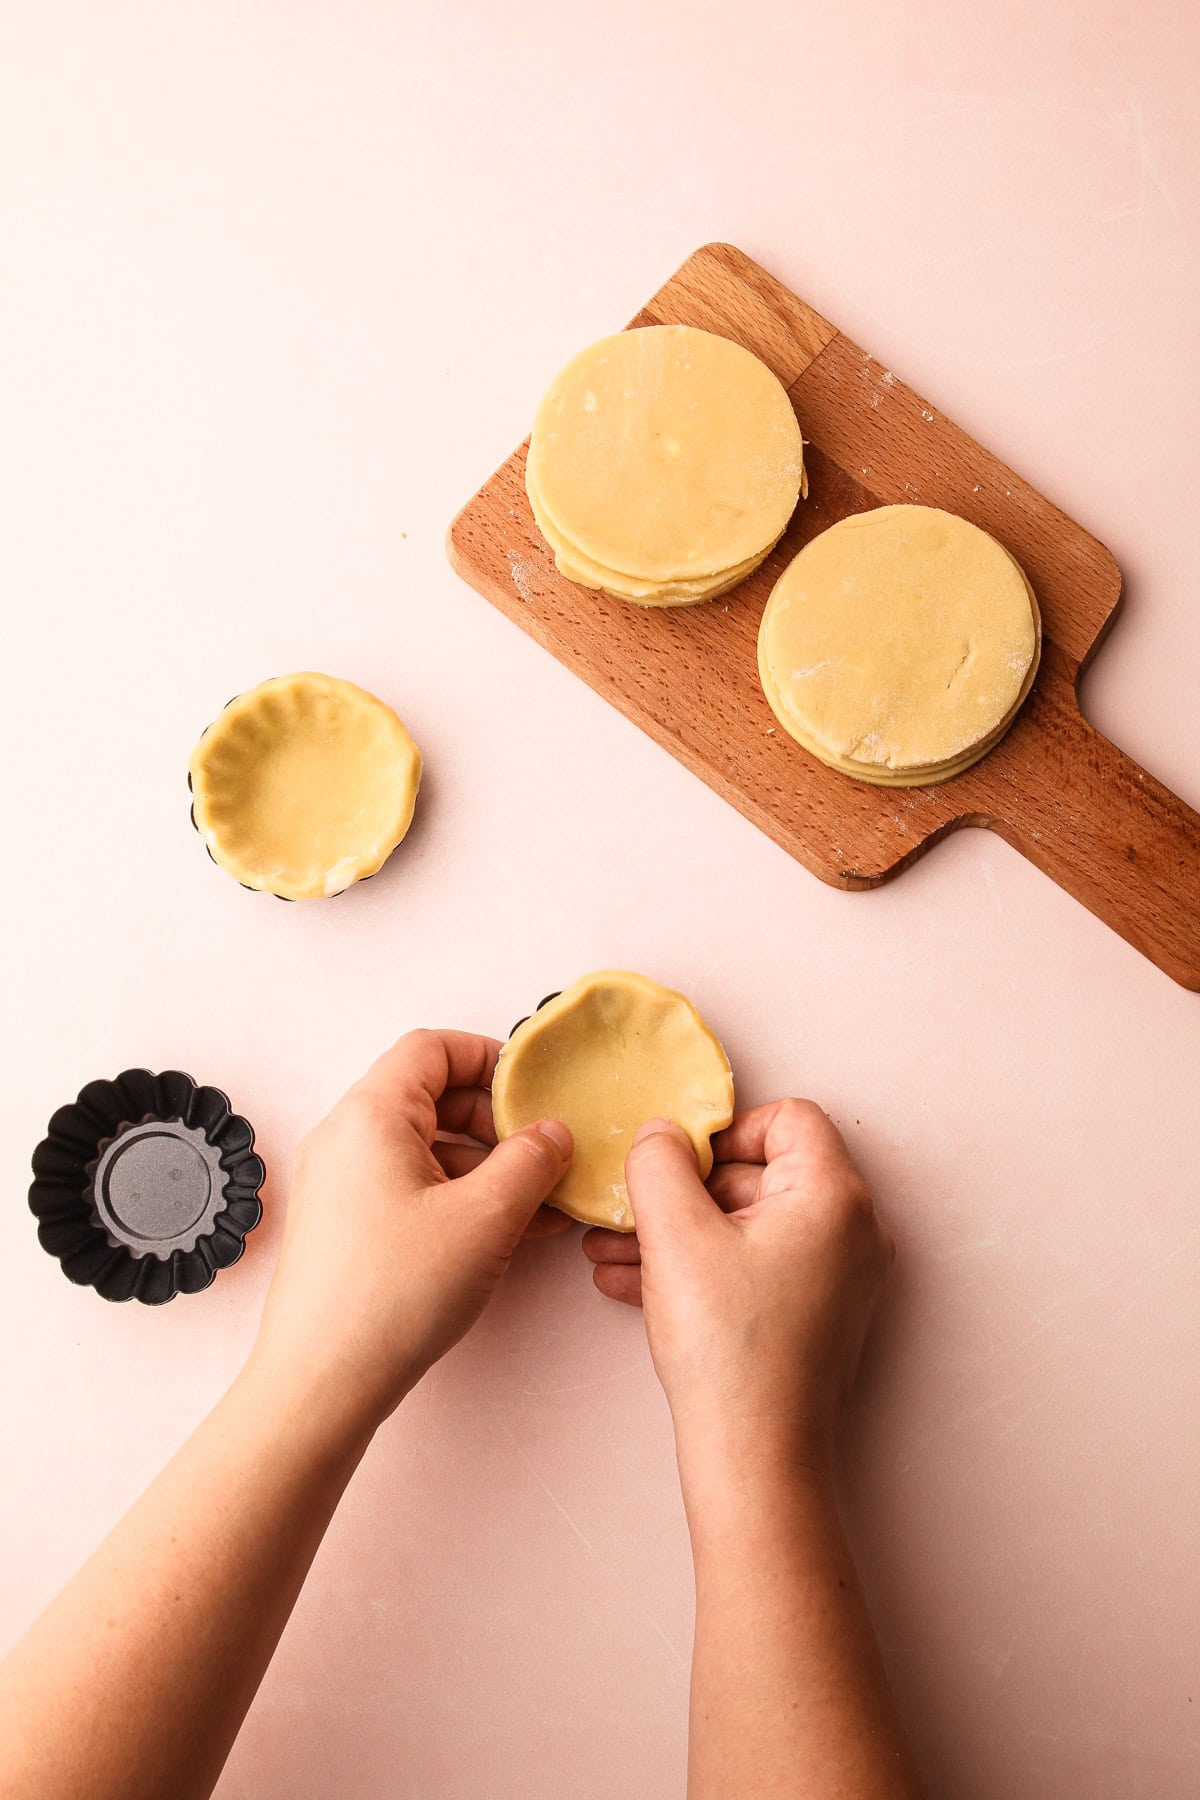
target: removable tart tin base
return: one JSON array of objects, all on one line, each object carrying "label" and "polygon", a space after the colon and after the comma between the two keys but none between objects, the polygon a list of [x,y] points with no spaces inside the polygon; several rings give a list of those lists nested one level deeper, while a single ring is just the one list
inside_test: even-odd
[{"label": "removable tart tin base", "polygon": [[261,1219],[260,1189],[266,1174],[248,1121],[233,1112],[226,1094],[179,1071],[131,1069],[112,1080],[95,1080],[54,1114],[34,1155],[29,1204],[38,1221],[38,1240],[73,1282],[94,1287],[106,1300],[163,1304],[181,1293],[198,1292],[243,1254],[246,1235]]}]

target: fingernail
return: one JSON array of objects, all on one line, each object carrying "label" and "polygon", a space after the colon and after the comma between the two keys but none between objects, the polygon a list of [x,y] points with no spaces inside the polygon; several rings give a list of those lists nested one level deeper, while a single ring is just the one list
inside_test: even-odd
[{"label": "fingernail", "polygon": [[573,1147],[573,1137],[568,1127],[563,1123],[554,1119],[546,1119],[537,1122],[535,1129],[552,1142],[563,1160],[570,1158]]},{"label": "fingernail", "polygon": [[665,1118],[653,1118],[644,1122],[635,1132],[630,1143],[636,1145],[647,1137],[676,1129],[674,1122]]}]

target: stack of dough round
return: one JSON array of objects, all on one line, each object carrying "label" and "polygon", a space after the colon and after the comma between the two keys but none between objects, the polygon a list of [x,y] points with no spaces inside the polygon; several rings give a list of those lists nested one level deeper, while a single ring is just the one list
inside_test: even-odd
[{"label": "stack of dough round", "polygon": [[796,505],[804,480],[802,439],[786,390],[768,368],[750,352],[726,339],[686,325],[638,328],[599,340],[568,363],[548,390],[536,413],[526,468],[526,486],[535,520],[567,579],[643,606],[688,605],[718,597],[749,575],[777,543]]},{"label": "stack of dough round", "polygon": [[761,623],[757,656],[763,689],[775,715],[793,738],[827,765],[868,783],[901,786],[927,785],[949,779],[978,761],[1007,731],[1033,683],[1040,653],[1040,617],[1034,592],[1016,560],[986,532],[947,511],[913,505],[894,505],[846,518],[814,539],[792,561],[770,595]]}]

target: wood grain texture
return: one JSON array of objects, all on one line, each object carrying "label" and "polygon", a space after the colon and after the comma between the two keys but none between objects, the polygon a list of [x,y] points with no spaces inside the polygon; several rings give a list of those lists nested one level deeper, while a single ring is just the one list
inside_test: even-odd
[{"label": "wood grain texture", "polygon": [[[1106,548],[739,250],[719,243],[696,251],[631,324],[687,323],[737,340],[765,360],[788,388],[806,441],[810,489],[779,546],[754,575],[725,598],[695,607],[643,609],[576,586],[560,576],[530,514],[523,480],[526,446],[522,445],[454,520],[447,553],[460,575],[821,879],[849,889],[873,886],[894,875],[949,831],[972,824],[993,829],[1177,981],[1200,990],[1200,816],[1086,724],[1076,701],[1076,678],[1110,625],[1120,600],[1121,574]],[[890,789],[861,784],[825,767],[779,729],[759,686],[755,647],[761,613],[775,580],[804,543],[849,513],[901,501],[944,507],[983,527],[1017,557],[1037,592],[1044,625],[1043,659],[1032,693],[1009,734],[978,765],[939,787]]]}]

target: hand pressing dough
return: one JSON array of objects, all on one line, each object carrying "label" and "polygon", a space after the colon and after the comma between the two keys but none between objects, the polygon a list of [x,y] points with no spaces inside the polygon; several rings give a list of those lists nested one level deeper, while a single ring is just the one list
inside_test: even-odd
[{"label": "hand pressing dough", "polygon": [[[712,597],[698,589],[731,583],[760,562],[782,533],[802,491],[802,439],[786,391],[765,364],[738,344],[692,327],[672,325],[634,329],[601,340],[576,356],[553,382],[536,413],[525,472],[531,502],[553,548],[581,574],[593,567],[608,578],[592,582],[624,597],[652,603]],[[670,593],[679,584],[700,584],[692,593]]]},{"label": "hand pressing dough", "polygon": [[948,779],[980,759],[1005,733],[1032,685],[1040,653],[1040,615],[1032,589],[1017,562],[987,533],[951,513],[920,506],[892,505],[846,518],[805,545],[778,581],[763,612],[758,645],[760,679],[769,704],[788,733],[829,767],[878,785],[924,785]]},{"label": "hand pressing dough", "polygon": [[686,997],[636,973],[608,969],[581,978],[520,1025],[501,1051],[492,1084],[493,1117],[500,1139],[542,1118],[561,1118],[573,1131],[575,1147],[569,1168],[549,1202],[581,1222],[632,1232],[634,1221],[625,1183],[624,1162],[634,1131],[649,1118],[666,1117],[680,1125],[692,1141],[703,1178],[712,1171],[711,1135],[728,1125],[733,1115],[733,1080],[728,1060],[718,1040]]},{"label": "hand pressing dough", "polygon": [[236,698],[205,732],[189,760],[194,820],[215,861],[244,885],[291,899],[330,897],[378,870],[405,836],[413,816],[422,767],[420,752],[397,715],[376,697],[348,682],[312,672],[272,679]]}]

